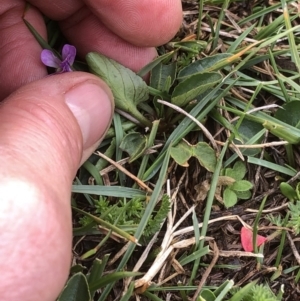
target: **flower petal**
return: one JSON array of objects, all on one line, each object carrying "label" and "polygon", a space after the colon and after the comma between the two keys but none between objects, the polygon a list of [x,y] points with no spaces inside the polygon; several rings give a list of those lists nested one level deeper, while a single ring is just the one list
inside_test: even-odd
[{"label": "flower petal", "polygon": [[44,49],[41,54],[41,60],[43,63],[45,65],[49,67],[58,68],[60,67],[60,63],[61,63],[60,59],[55,56],[52,51],[48,50],[49,49]]},{"label": "flower petal", "polygon": [[[248,252],[252,252],[253,250],[253,232],[249,229],[245,227],[242,227],[241,232],[241,241],[243,249]],[[257,247],[263,244],[263,243],[268,239],[260,235],[257,235],[256,240]]]},{"label": "flower petal", "polygon": [[68,64],[71,66],[74,62],[76,55],[76,49],[73,45],[65,44],[62,49],[62,59],[63,61],[67,60]]}]

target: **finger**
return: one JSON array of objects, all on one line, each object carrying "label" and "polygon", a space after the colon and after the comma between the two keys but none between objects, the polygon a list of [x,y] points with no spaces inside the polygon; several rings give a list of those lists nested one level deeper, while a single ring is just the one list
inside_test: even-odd
[{"label": "finger", "polygon": [[18,301],[55,300],[66,280],[69,271],[71,252],[71,234],[70,193],[72,181],[82,157],[82,149],[91,152],[93,147],[105,133],[112,116],[112,97],[106,85],[93,75],[76,72],[50,76],[22,87],[5,100],[0,109],[0,146],[1,181],[0,186],[0,227],[1,231],[0,250],[0,258],[6,259],[1,262],[0,291],[1,300]]},{"label": "finger", "polygon": [[182,21],[182,13],[181,0],[127,0],[119,1],[101,0],[97,1],[91,0],[84,0],[86,4],[90,7],[95,15],[99,17],[105,25],[117,35],[123,38],[127,41],[135,45],[142,46],[156,46],[164,44],[174,37],[179,28]]},{"label": "finger", "polygon": [[[43,77],[47,74],[47,70],[40,60],[41,48],[33,36],[25,25],[22,18],[25,8],[25,2],[22,0],[16,0],[14,1],[2,1],[0,7],[0,64],[0,101],[22,85]],[[31,7],[26,14],[26,18],[37,30],[46,39],[46,31],[43,19],[37,10]]]},{"label": "finger", "polygon": [[76,45],[79,54],[82,58],[89,52],[94,51],[102,53],[102,54],[115,60],[134,71],[137,72],[156,57],[157,53],[154,47],[142,47],[136,46],[126,41],[112,32],[93,14],[85,7],[64,21],[60,22],[61,28],[70,43]]},{"label": "finger", "polygon": [[[180,0],[122,0],[118,1],[102,0],[84,0],[85,4],[90,7],[92,12],[112,31],[118,36],[134,45],[145,47],[162,45],[170,40],[176,33],[182,22],[182,9]],[[75,20],[81,24],[82,9],[83,7],[81,0],[70,0],[62,1],[58,0],[52,1],[30,0],[30,2],[41,10],[44,14],[53,19],[62,21],[74,15],[81,16]],[[90,28],[85,28],[84,34],[87,34]],[[77,31],[73,30],[73,36],[77,36]]]}]

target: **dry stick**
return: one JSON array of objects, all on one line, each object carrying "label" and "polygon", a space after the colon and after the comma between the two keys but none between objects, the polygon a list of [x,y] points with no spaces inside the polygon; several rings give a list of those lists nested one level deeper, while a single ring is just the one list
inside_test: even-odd
[{"label": "dry stick", "polygon": [[286,232],[290,245],[290,246],[295,257],[298,263],[299,266],[300,264],[300,256],[298,251],[294,243],[292,238],[288,232]]},{"label": "dry stick", "polygon": [[[274,141],[274,142],[258,144],[247,145],[245,144],[234,144],[235,147],[240,148],[250,149],[255,148],[263,148],[277,146],[289,144],[289,142],[287,141]],[[227,143],[216,140],[216,143],[220,145],[224,145]],[[232,144],[230,144],[229,147],[232,147]]]},{"label": "dry stick", "polygon": [[[208,224],[211,224],[219,221],[226,220],[239,220],[245,228],[246,227],[250,227],[237,215],[231,215],[227,216],[221,217],[214,219],[210,220],[209,219]],[[173,237],[184,234],[194,231],[194,227],[192,226],[191,226],[179,230],[173,233]],[[198,226],[200,229],[203,225],[203,223],[199,223]]]},{"label": "dry stick", "polygon": [[126,243],[118,253],[108,262],[108,266],[109,266],[116,262],[127,250],[131,242],[127,242],[129,243]]},{"label": "dry stick", "polygon": [[[147,259],[148,255],[151,250],[152,247],[156,241],[157,237],[160,232],[160,229],[152,238],[150,242],[148,244],[146,248],[140,257],[138,261],[135,265],[132,271],[134,272],[138,272],[142,265],[145,261]],[[130,278],[126,278],[124,285],[123,295],[127,292],[129,284],[130,284],[133,278],[134,277],[128,277]]]},{"label": "dry stick", "polygon": [[[222,257],[249,257],[260,258],[264,258],[264,255],[260,253],[256,253],[241,251],[228,251],[220,250],[219,252],[219,256]],[[210,251],[209,254],[212,255],[215,253],[212,251]]]},{"label": "dry stick", "polygon": [[137,280],[136,279],[135,286],[136,288],[147,285],[159,271],[162,267],[163,266],[165,261],[168,257],[174,248],[180,248],[182,244],[183,243],[185,247],[188,245],[192,244],[193,240],[185,240],[182,242],[176,243],[172,245],[171,244],[172,240],[174,236],[173,233],[174,231],[187,216],[193,211],[194,207],[191,208],[191,209],[186,212],[183,216],[171,230],[170,232],[170,236],[165,235],[165,237],[161,245],[161,250],[155,259],[152,265],[148,270],[146,274],[141,278]]},{"label": "dry stick", "polygon": [[179,189],[181,185],[187,174],[187,169],[186,169],[180,178],[176,187],[171,197],[171,203],[172,201],[174,206],[173,209],[173,218],[175,221],[177,210],[177,205],[176,198],[179,191]]},{"label": "dry stick", "polygon": [[194,117],[179,107],[175,105],[165,101],[158,99],[157,102],[158,102],[172,108],[173,109],[181,113],[189,118],[197,124],[203,132],[206,137],[208,138],[212,145],[214,149],[218,152],[218,147],[213,137],[209,131]]},{"label": "dry stick", "polygon": [[219,257],[219,250],[215,241],[213,243],[214,246],[213,247],[214,255],[212,260],[210,264],[207,268],[205,272],[202,277],[197,289],[192,299],[192,301],[196,301],[197,298],[200,292],[208,277],[211,272],[212,269],[215,265]]},{"label": "dry stick", "polygon": [[119,164],[108,157],[102,153],[98,151],[97,150],[96,155],[97,155],[109,162],[109,163],[113,165],[119,170],[128,176],[132,179],[143,189],[147,190],[147,192],[152,192],[152,188],[151,190],[147,185],[134,175],[128,171]]},{"label": "dry stick", "polygon": [[[276,207],[275,207],[271,209],[262,210],[261,212],[264,213],[271,213],[277,211],[279,211],[287,207],[288,207],[288,205],[290,204],[286,203],[280,206]],[[245,209],[246,212],[257,213],[260,211],[256,209],[247,208],[249,209]]]},{"label": "dry stick", "polygon": [[[162,144],[158,144],[153,146],[152,147],[145,150],[143,154],[147,155],[148,154],[158,153],[157,152],[156,148],[160,148],[164,145]],[[112,165],[111,165],[105,168],[100,171],[100,175],[102,176],[118,168],[117,167]],[[127,163],[129,161],[130,157],[127,157],[122,159],[118,161],[117,160],[117,164],[123,165]]]}]

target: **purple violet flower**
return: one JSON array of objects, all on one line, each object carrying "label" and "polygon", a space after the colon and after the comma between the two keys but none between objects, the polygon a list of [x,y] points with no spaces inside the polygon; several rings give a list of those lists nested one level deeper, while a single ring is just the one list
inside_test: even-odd
[{"label": "purple violet flower", "polygon": [[45,66],[56,68],[58,73],[68,72],[73,71],[71,67],[74,62],[76,54],[76,49],[73,45],[65,44],[62,49],[62,60],[55,56],[53,52],[47,49],[44,49],[41,54],[41,60]]}]

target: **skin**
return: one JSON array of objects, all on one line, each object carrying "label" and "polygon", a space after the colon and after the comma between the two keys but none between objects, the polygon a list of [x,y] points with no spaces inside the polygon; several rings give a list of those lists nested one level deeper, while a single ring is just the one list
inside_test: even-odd
[{"label": "skin", "polygon": [[[93,75],[80,72],[47,76],[47,72],[40,60],[41,49],[22,21],[25,5],[23,0],[2,0],[0,7],[0,99],[2,103],[0,107],[0,164],[1,168],[0,199],[0,301],[54,301],[63,287],[67,278],[71,260],[71,243],[72,235],[70,201],[70,194],[72,181],[80,164],[93,152],[110,124],[113,112],[113,97],[107,85]],[[117,1],[103,0],[56,0],[52,1],[30,0],[32,5],[25,13],[25,18],[47,39],[41,12],[59,22],[62,30],[69,42],[77,47],[78,54],[83,57],[88,51],[99,51],[136,71],[156,57],[155,46],[165,43],[172,38],[180,26],[182,17],[180,0],[121,0]]]}]

